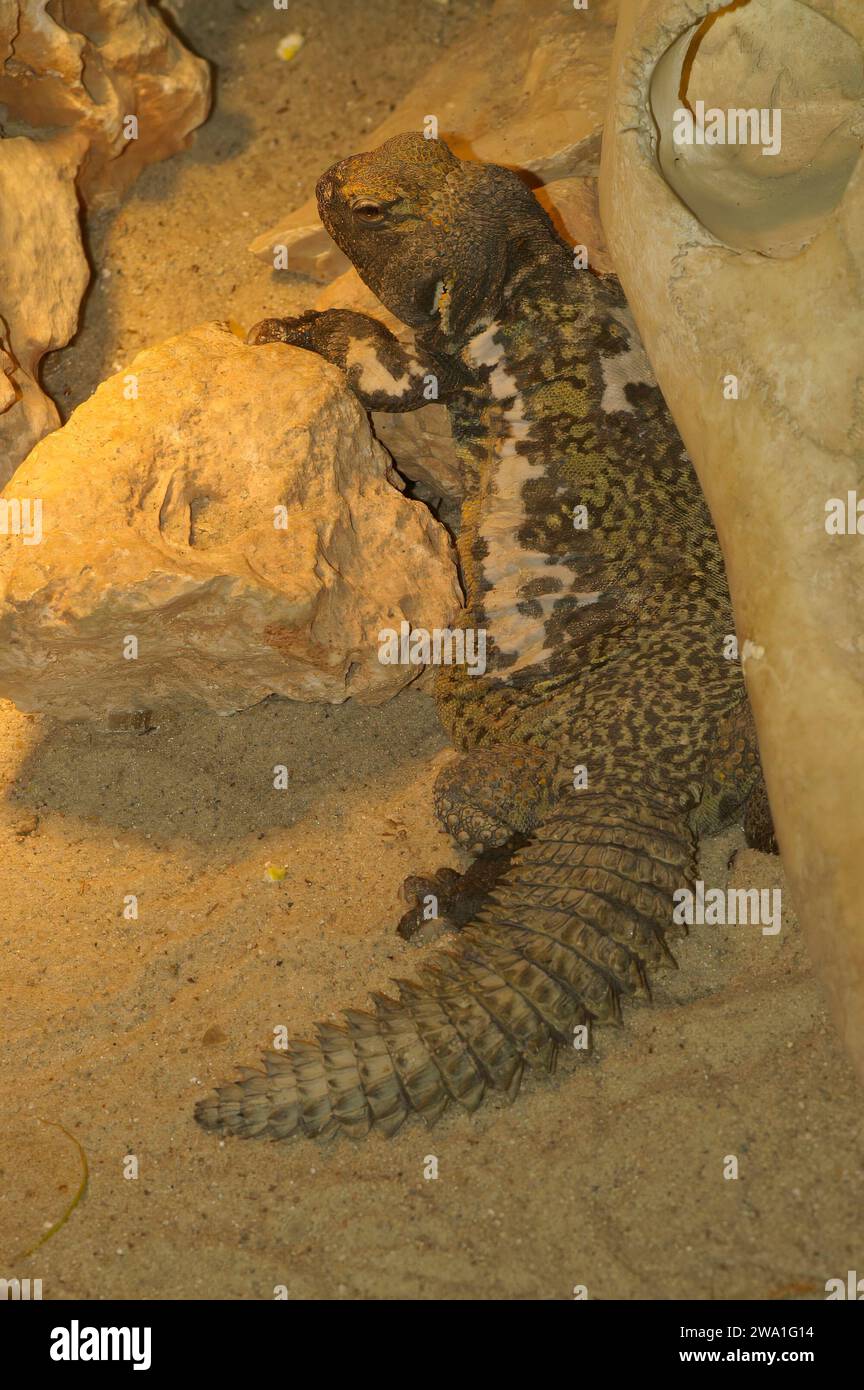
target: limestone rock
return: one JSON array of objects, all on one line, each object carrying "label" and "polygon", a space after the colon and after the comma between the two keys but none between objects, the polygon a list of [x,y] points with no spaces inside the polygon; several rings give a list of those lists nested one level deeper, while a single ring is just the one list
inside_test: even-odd
[{"label": "limestone rock", "polygon": [[445,626],[461,604],[452,549],[446,533],[422,504],[406,499],[361,409],[336,369],[309,353],[278,344],[250,348],[224,326],[211,323],[139,354],[124,372],[107,380],[64,426],[40,442],[0,497],[0,693],[22,707],[66,718],[102,717],[112,712],[202,704],[226,714],[276,693],[299,699],[382,702],[418,675],[417,666],[380,664],[378,634],[382,628]]},{"label": "limestone rock", "polygon": [[[146,0],[54,0],[0,0],[0,103],[3,109],[3,136],[0,140],[0,387],[0,487],[6,482],[37,440],[59,424],[58,410],[37,384],[38,365],[45,352],[65,345],[74,333],[88,273],[79,231],[79,194],[90,204],[113,200],[132,183],[144,165],[182,149],[209,109],[209,71],[205,63],[188,52]],[[34,129],[46,132],[46,138],[30,139]]]},{"label": "limestone rock", "polygon": [[589,176],[575,176],[554,180],[534,190],[535,196],[550,217],[562,239],[572,246],[584,246],[587,251],[589,265],[601,274],[613,273],[614,267],[600,219],[597,178]]},{"label": "limestone rock", "polygon": [[[7,109],[6,131],[25,133],[34,128],[73,128],[86,142],[78,186],[87,203],[111,200],[131,185],[143,167],[187,146],[192,132],[206,118],[211,97],[208,64],[190,53],[147,0],[15,0],[0,0],[0,101]],[[138,125],[132,137],[128,117],[134,117]]]},{"label": "limestone rock", "polygon": [[[864,916],[861,909],[864,760],[864,522],[857,510],[864,498],[864,401],[861,390],[864,287],[864,12],[858,0],[757,0],[701,22],[722,7],[718,0],[622,0],[601,176],[601,210],[612,253],[654,368],[699,475],[723,546],[735,612],[738,642],[755,717],[778,839],[798,913],[825,981],[838,1025],[864,1076]],[[687,53],[695,55],[685,93],[692,106],[707,97],[708,109],[760,111],[781,111],[782,147],[777,155],[763,155],[760,146],[682,147],[677,169],[668,157]]]},{"label": "limestone rock", "polygon": [[8,480],[18,463],[45,433],[59,424],[57,409],[39,387],[37,373],[43,353],[66,344],[76,329],[80,301],[90,275],[81,244],[74,179],[83,150],[82,138],[69,133],[52,141],[38,142],[22,138],[0,140],[0,259],[3,265],[0,296],[0,486]]},{"label": "limestone rock", "polygon": [[[479,19],[462,42],[447,51],[380,126],[371,132],[363,148],[370,149],[403,130],[427,130],[429,116],[437,118],[438,132],[460,157],[497,163],[531,172],[538,183],[576,176],[596,176],[599,170],[600,144],[618,0],[592,0],[587,8],[578,10],[557,0],[532,0],[529,22],[524,0],[498,0],[490,12]],[[321,226],[314,197],[253,241],[251,251],[281,269],[297,271],[325,281],[347,270],[349,264]]]},{"label": "limestone rock", "polygon": [[[860,155],[864,129],[864,56],[851,34],[831,31],[831,21],[797,0],[761,0],[735,16],[733,23],[715,21],[710,27],[688,26],[665,52],[651,74],[650,103],[661,135],[657,145],[658,161],[666,181],[703,224],[726,244],[774,256],[794,255],[808,243],[842,196]],[[691,50],[687,100],[693,111],[692,139],[686,139],[686,114],[675,139],[675,113],[681,106],[679,77]],[[733,125],[725,119],[729,109],[735,114]]]},{"label": "limestone rock", "polygon": [[7,409],[19,399],[19,392],[14,379],[16,369],[14,361],[7,351],[0,348],[0,414],[4,413]]}]

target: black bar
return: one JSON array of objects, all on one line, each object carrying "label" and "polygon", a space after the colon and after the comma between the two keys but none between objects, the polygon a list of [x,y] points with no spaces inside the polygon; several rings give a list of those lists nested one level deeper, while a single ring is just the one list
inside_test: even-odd
[{"label": "black bar", "polygon": [[[457,1353],[461,1376],[470,1369],[473,1354],[486,1382],[497,1362],[512,1374],[515,1355],[542,1378],[561,1357],[583,1383],[592,1360],[603,1361],[616,1378],[629,1372],[698,1374],[704,1365],[730,1369],[757,1366],[768,1372],[794,1365],[825,1375],[855,1362],[862,1338],[861,1315],[837,1307],[838,1298],[819,1301],[742,1302],[596,1302],[575,1300],[556,1315],[549,1305],[520,1302],[512,1311],[490,1303],[471,1304],[470,1321],[461,1328],[459,1307],[451,1304],[425,1358],[417,1354],[429,1337],[434,1310],[419,1302],[416,1327],[408,1304],[373,1306],[346,1303],[236,1302],[11,1301],[0,1310],[5,1358],[23,1373],[37,1372],[62,1382],[71,1375],[132,1374],[135,1359],[142,1365],[138,1377],[188,1371],[201,1375],[261,1377],[271,1367],[290,1375],[308,1356],[329,1379],[343,1371],[362,1365],[370,1372],[384,1346],[393,1375],[422,1372],[424,1360],[433,1377],[437,1350],[445,1364]],[[104,1351],[125,1353],[125,1359],[85,1360],[93,1348],[103,1353],[102,1328],[119,1330],[104,1340]],[[77,1351],[79,1359],[54,1359],[60,1351],[70,1357]]]}]

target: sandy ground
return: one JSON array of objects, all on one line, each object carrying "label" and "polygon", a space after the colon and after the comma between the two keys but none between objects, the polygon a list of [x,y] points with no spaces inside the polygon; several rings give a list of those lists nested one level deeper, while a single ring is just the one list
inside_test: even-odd
[{"label": "sandy ground", "polygon": [[[220,1143],[195,1127],[190,1112],[204,1089],[260,1050],[282,1023],[298,1033],[417,965],[422,953],[396,938],[397,886],[406,873],[460,860],[433,822],[428,792],[447,747],[428,695],[409,690],[382,710],[269,702],[227,720],[206,714],[164,717],[148,735],[105,733],[0,709],[0,879],[4,1064],[0,1081],[0,1275],[42,1278],[45,1298],[272,1298],[278,1285],[292,1298],[569,1299],[581,1284],[592,1298],[821,1298],[826,1280],[864,1266],[860,1176],[864,1131],[860,1091],[829,1022],[791,911],[776,937],[752,927],[702,927],[676,949],[681,969],[657,978],[653,1005],[629,1008],[626,1029],[600,1031],[596,1057],[581,1065],[566,1058],[554,1078],[531,1080],[512,1109],[492,1100],[473,1119],[449,1114],[431,1134],[415,1121],[389,1142],[374,1136],[363,1145]],[[220,66],[218,109],[190,152],[145,174],[118,213],[104,215],[91,230],[97,277],[76,344],[52,359],[45,380],[69,409],[139,347],[211,317],[244,321],[311,302],[316,287],[263,267],[245,252],[250,237],[307,195],[318,172],[351,147],[482,5],[404,0],[296,2],[289,20],[260,4],[176,4],[191,45]],[[779,860],[739,851],[731,880],[744,886],[783,885]],[[719,885],[741,837],[735,832],[706,846],[705,880]],[[274,45],[289,27],[309,36],[294,65],[277,62]],[[82,1153],[90,1170],[86,1193],[57,1230],[81,1183]],[[289,790],[272,790],[274,763],[289,765]],[[283,883],[265,882],[266,861],[288,866]],[[138,920],[123,917],[126,895],[138,896]],[[738,1159],[738,1180],[723,1178],[730,1154]]]}]

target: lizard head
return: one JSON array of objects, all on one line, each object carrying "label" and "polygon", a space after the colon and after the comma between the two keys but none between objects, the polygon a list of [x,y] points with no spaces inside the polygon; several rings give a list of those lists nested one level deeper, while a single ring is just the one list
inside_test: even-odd
[{"label": "lizard head", "polygon": [[330,235],[355,266],[361,278],[395,316],[416,329],[437,325],[444,335],[458,344],[481,319],[493,317],[508,277],[513,247],[520,234],[545,215],[517,176],[504,168],[458,159],[443,142],[408,133],[393,137],[375,150],[347,158],[329,169],[319,180],[316,191],[321,219]]}]

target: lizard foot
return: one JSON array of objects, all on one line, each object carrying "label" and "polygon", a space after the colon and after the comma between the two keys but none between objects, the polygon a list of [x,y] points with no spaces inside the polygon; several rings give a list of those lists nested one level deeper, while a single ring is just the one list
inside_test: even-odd
[{"label": "lizard foot", "polygon": [[767,854],[778,855],[779,849],[771,810],[763,775],[759,776],[748,798],[744,813],[744,827],[748,846]]},{"label": "lizard foot", "polygon": [[478,855],[506,844],[513,833],[529,833],[556,798],[556,766],[553,760],[529,748],[492,745],[459,757],[444,767],[437,777],[433,794],[437,817],[452,838],[463,848]]},{"label": "lizard foot", "polygon": [[455,870],[443,866],[433,874],[410,875],[403,882],[400,889],[400,895],[409,906],[397,926],[397,933],[405,939],[418,944],[425,944],[447,931],[456,930],[459,924],[450,917],[450,903],[456,891],[461,875]]},{"label": "lizard foot", "polygon": [[249,345],[261,345],[274,342],[281,342],[296,346],[306,346],[310,330],[314,322],[320,317],[320,313],[313,310],[297,316],[285,318],[270,318],[259,321],[248,331],[245,342]]},{"label": "lizard foot", "polygon": [[509,866],[514,852],[527,843],[527,837],[517,832],[510,835],[504,843],[484,851],[462,875],[449,867],[439,868],[434,875],[411,875],[402,883],[401,894],[410,905],[397,926],[398,935],[416,944],[426,944],[447,931],[456,931],[474,919],[481,909],[488,904],[500,879]]},{"label": "lizard foot", "polygon": [[457,757],[437,775],[434,793],[436,813],[443,826],[458,844],[477,856],[463,875],[444,867],[432,875],[411,875],[402,886],[402,895],[410,905],[396,928],[404,939],[423,945],[446,931],[458,930],[485,908],[517,849],[527,844],[530,832],[556,795],[555,763],[530,749],[498,746],[472,750],[470,755]]}]

